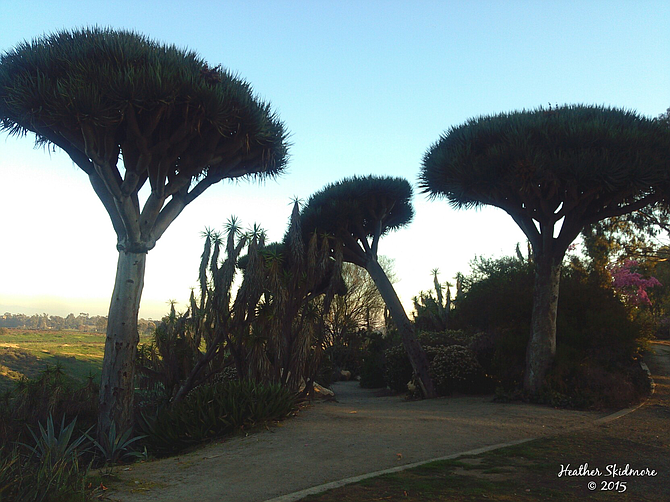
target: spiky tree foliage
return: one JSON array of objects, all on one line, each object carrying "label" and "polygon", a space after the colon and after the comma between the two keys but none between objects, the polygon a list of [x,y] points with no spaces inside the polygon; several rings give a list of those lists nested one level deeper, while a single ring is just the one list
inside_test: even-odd
[{"label": "spiky tree foliage", "polygon": [[264,342],[268,369],[274,372],[272,379],[295,390],[305,382],[308,391],[320,361],[324,328],[324,316],[329,310],[334,297],[345,292],[342,276],[342,257],[339,249],[332,253],[328,238],[314,233],[305,238],[301,228],[299,202],[295,200],[288,230],[282,242],[274,245],[261,253],[266,272],[263,315],[254,329],[265,333]]},{"label": "spiky tree foliage", "polygon": [[425,154],[420,175],[420,187],[432,197],[445,196],[456,209],[492,205],[507,211],[532,243],[536,273],[531,335],[527,352],[527,364],[524,386],[531,391],[539,390],[556,349],[556,316],[561,263],[567,248],[586,225],[611,217],[629,213],[659,201],[667,184],[670,158],[670,134],[659,122],[641,117],[632,112],[596,106],[565,106],[481,117],[449,130]]},{"label": "spiky tree foliage", "polygon": [[325,234],[330,236],[332,249],[342,253],[343,260],[365,268],[371,276],[384,300],[401,334],[406,351],[427,397],[435,397],[436,393],[429,375],[427,358],[415,335],[414,328],[407,316],[392,285],[379,264],[378,257],[378,247],[380,238],[389,232],[406,226],[414,216],[411,202],[412,190],[407,180],[400,178],[371,176],[363,177],[354,176],[329,185],[311,196],[301,214],[303,232],[307,235]]},{"label": "spiky tree foliage", "polygon": [[[256,306],[262,294],[262,285],[257,277],[262,273],[257,251],[263,246],[265,236],[263,231],[256,226],[252,232],[242,233],[238,221],[235,217],[231,217],[226,224],[224,259],[220,259],[224,241],[220,234],[208,230],[203,234],[205,241],[199,269],[200,297],[199,301],[192,292],[190,300],[190,306],[183,329],[190,332],[187,338],[192,339],[191,350],[193,362],[172,401],[173,405],[179,402],[198,384],[226,367],[228,354],[232,355],[238,374],[244,378],[247,373],[244,363],[243,333],[249,330],[256,317]],[[238,290],[233,303],[231,293],[237,269],[237,261],[245,247],[250,258],[248,272]],[[201,340],[204,346],[201,352]]]},{"label": "spiky tree foliage", "polygon": [[[308,386],[317,370],[321,344],[319,333],[323,332],[323,314],[314,305],[314,300],[320,296],[327,309],[335,294],[343,293],[340,271],[341,261],[331,259],[328,242],[315,238],[305,245],[300,231],[299,208],[295,203],[288,231],[282,243],[265,244],[265,233],[257,226],[245,233],[241,233],[238,221],[233,217],[228,221],[224,237],[208,229],[204,234],[205,242],[199,269],[200,294],[198,298],[192,293],[188,312],[180,317],[172,311],[165,324],[173,329],[156,330],[157,337],[163,332],[174,333],[168,340],[180,345],[190,357],[176,359],[179,346],[168,347],[157,339],[154,345],[158,348],[160,364],[149,361],[154,367],[141,369],[144,374],[155,379],[163,373],[162,383],[169,375],[180,375],[178,390],[172,393],[172,406],[180,402],[194,387],[220,372],[228,365],[234,364],[239,378],[281,384],[295,391],[305,382]],[[243,270],[243,277],[233,301],[232,286],[239,267]],[[170,390],[175,381],[173,377],[165,386]]]},{"label": "spiky tree foliage", "polygon": [[174,301],[170,301],[170,311],[155,328],[152,342],[139,346],[137,356],[137,384],[139,388],[154,390],[158,388],[164,389],[167,395],[172,395],[179,386],[181,381],[188,375],[197,361],[193,356],[200,342],[193,336],[193,330],[187,314],[180,314],[175,311]]},{"label": "spiky tree foliage", "polygon": [[[143,282],[146,255],[181,211],[208,187],[222,179],[249,175],[272,176],[284,169],[287,153],[286,133],[267,103],[260,102],[252,93],[249,84],[220,67],[211,67],[194,53],[154,42],[133,32],[94,28],[60,32],[20,44],[0,57],[0,119],[3,129],[18,135],[33,131],[39,144],[59,146],[85,172],[108,213],[117,236],[118,262],[116,282],[111,302],[101,386],[99,432],[107,432],[113,420],[121,431],[132,425],[134,359],[138,341],[137,318]],[[137,193],[147,183],[151,191],[142,206]]]}]

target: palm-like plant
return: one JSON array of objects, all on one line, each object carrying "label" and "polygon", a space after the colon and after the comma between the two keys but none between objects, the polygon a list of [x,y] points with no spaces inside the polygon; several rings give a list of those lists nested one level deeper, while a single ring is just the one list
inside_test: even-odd
[{"label": "palm-like plant", "polygon": [[[138,342],[137,317],[143,285],[146,255],[181,211],[211,185],[225,178],[274,176],[285,168],[287,157],[286,131],[267,103],[257,100],[247,83],[219,66],[211,68],[193,52],[159,44],[133,32],[94,28],[61,32],[20,44],[0,57],[0,128],[16,135],[34,132],[38,144],[61,147],[88,176],[92,186],[107,211],[117,236],[118,261],[116,281],[109,312],[100,397],[99,432],[108,433],[112,422],[124,430],[132,426],[134,360]],[[138,191],[147,184],[151,193],[141,207]]]},{"label": "palm-like plant", "polygon": [[456,209],[493,205],[508,212],[526,235],[532,245],[536,270],[531,335],[528,347],[524,387],[531,391],[538,391],[556,350],[556,318],[561,264],[566,250],[584,227],[605,218],[625,214],[662,201],[667,191],[670,168],[670,131],[659,122],[641,117],[632,112],[595,106],[565,106],[476,118],[450,130],[425,153],[419,184],[432,197],[445,196]]},{"label": "palm-like plant", "polygon": [[[233,216],[227,221],[225,240],[225,259],[221,262],[220,258],[224,240],[220,234],[208,230],[203,234],[205,242],[199,268],[200,296],[198,301],[192,291],[190,301],[190,309],[184,316],[185,322],[181,329],[184,333],[189,332],[191,360],[181,366],[185,373],[173,399],[173,405],[179,402],[201,381],[221,370],[227,353],[231,354],[236,363],[238,374],[243,378],[246,374],[245,367],[242,363],[244,358],[241,334],[248,327],[255,317],[255,306],[261,294],[260,284],[252,279],[257,274],[258,262],[254,262],[249,276],[250,280],[245,279],[238,290],[235,302],[231,304],[231,291],[236,272],[237,261],[241,253],[246,247],[250,255],[256,255],[263,238],[263,232],[259,229],[247,235],[242,234],[237,218]],[[205,351],[201,353],[201,341],[204,342]]]},{"label": "palm-like plant", "polygon": [[323,232],[330,236],[333,253],[341,253],[343,260],[365,268],[375,283],[397,326],[414,370],[427,397],[437,396],[428,371],[428,360],[415,335],[414,329],[391,283],[379,263],[378,248],[380,238],[389,232],[406,226],[412,219],[414,212],[411,202],[412,190],[407,180],[400,178],[368,176],[349,178],[329,185],[311,196],[301,214],[302,231],[308,236]]},{"label": "palm-like plant", "polygon": [[[430,270],[433,277],[435,296],[432,291],[425,292],[421,291],[418,296],[413,298],[414,307],[416,312],[415,319],[415,325],[418,330],[425,329],[432,331],[441,331],[447,329],[452,304],[451,295],[451,285],[448,281],[443,286],[438,279],[439,269]],[[446,301],[443,292],[446,286]]]}]

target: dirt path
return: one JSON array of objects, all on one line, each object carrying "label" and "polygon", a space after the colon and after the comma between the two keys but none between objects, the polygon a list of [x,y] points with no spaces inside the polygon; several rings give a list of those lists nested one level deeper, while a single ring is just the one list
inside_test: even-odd
[{"label": "dirt path", "polygon": [[506,442],[560,432],[576,426],[585,425],[604,415],[598,413],[551,409],[547,407],[513,403],[493,403],[490,396],[444,398],[410,402],[396,396],[376,397],[373,391],[360,388],[356,382],[341,382],[334,385],[338,401],[317,403],[273,430],[230,439],[182,456],[131,466],[129,471],[120,470],[120,480],[111,484],[109,499],[116,501],[215,502],[226,501],[243,502],[262,501],[325,483],[366,473]]}]

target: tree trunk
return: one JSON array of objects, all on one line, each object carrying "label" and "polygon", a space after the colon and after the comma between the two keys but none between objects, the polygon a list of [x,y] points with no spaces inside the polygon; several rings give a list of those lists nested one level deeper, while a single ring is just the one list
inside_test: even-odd
[{"label": "tree trunk", "polygon": [[536,258],[535,282],[533,296],[533,307],[531,323],[531,334],[527,348],[526,357],[526,370],[524,378],[524,389],[534,393],[538,392],[543,384],[546,373],[552,362],[556,352],[556,324],[559,290],[562,257],[542,256]]},{"label": "tree trunk", "polygon": [[139,337],[137,325],[140,301],[144,280],[146,253],[119,252],[115,285],[109,309],[107,331],[100,390],[98,425],[98,437],[109,432],[112,422],[116,423],[116,429],[119,433],[133,427],[133,407],[135,359]]},{"label": "tree trunk", "polygon": [[425,397],[430,398],[437,397],[433,382],[429,374],[429,363],[425,353],[416,337],[413,325],[408,318],[392,284],[379,264],[376,260],[370,259],[366,265],[366,269],[372,278],[387,306],[392,318],[400,332],[404,347],[408,355],[414,371],[418,378]]}]

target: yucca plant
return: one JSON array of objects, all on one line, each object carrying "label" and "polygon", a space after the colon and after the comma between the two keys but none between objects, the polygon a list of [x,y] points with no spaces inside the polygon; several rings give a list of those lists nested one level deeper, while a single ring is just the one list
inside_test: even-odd
[{"label": "yucca plant", "polygon": [[0,449],[0,502],[4,500],[10,500],[21,481],[21,455],[16,447],[10,451],[6,451],[4,444]]},{"label": "yucca plant", "polygon": [[[34,446],[23,443],[16,444],[26,448],[30,454],[23,456],[17,448],[0,465],[0,479],[9,477],[10,485],[7,490],[14,500],[29,501],[64,501],[87,500],[87,495],[84,483],[91,464],[83,468],[80,464],[81,457],[88,449],[86,442],[88,431],[80,437],[73,439],[76,422],[76,418],[66,426],[64,416],[59,431],[55,429],[52,416],[48,416],[46,427],[39,423],[39,435],[29,430],[35,442]],[[0,491],[0,500],[2,500],[2,491]]]},{"label": "yucca plant", "polygon": [[242,428],[268,421],[281,419],[287,416],[294,410],[296,401],[295,394],[279,384],[267,385],[247,380],[235,380],[200,386],[193,390],[183,401],[172,407],[163,407],[152,414],[143,412],[138,423],[139,427],[147,436],[145,440],[157,453],[167,453],[182,450],[205,440],[231,433]]},{"label": "yucca plant", "polygon": [[23,484],[22,488],[19,492],[17,500],[41,502],[69,502],[89,500],[89,494],[85,488],[86,478],[92,464],[82,468],[78,458],[62,459],[55,462],[40,462]]}]

